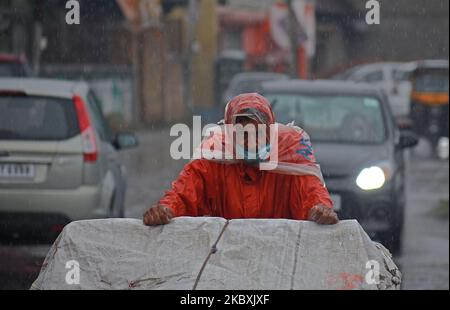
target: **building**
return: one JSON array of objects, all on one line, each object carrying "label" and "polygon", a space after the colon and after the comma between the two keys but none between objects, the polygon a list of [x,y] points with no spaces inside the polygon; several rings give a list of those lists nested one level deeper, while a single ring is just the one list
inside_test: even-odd
[{"label": "building", "polygon": [[[379,61],[406,61],[430,58],[439,58],[448,59],[449,51],[449,0],[379,0],[381,8],[381,25],[367,25],[365,19],[367,11],[365,0],[314,0],[316,23],[316,44],[314,57],[310,59],[309,71],[314,76],[325,76],[353,65],[361,63]],[[229,0],[225,3],[230,7],[245,12],[246,10],[252,13],[254,19],[267,13],[271,6],[285,0]],[[234,37],[241,35],[241,40],[244,32],[237,32],[235,27]]]},{"label": "building", "polygon": [[[241,71],[257,70],[291,72],[292,52],[282,47],[283,39],[273,35],[269,16],[275,5],[285,4],[285,0],[99,0],[79,0],[81,8],[81,25],[66,25],[66,0],[0,0],[0,51],[26,55],[33,68],[45,76],[88,79],[102,95],[106,112],[128,123],[139,122],[150,125],[184,121],[194,114],[207,115],[219,106],[221,94],[234,74]],[[449,58],[449,0],[381,0],[381,24],[368,26],[365,21],[366,0],[300,0],[314,5],[314,18],[307,23],[313,31],[306,36],[310,38],[307,50],[298,50],[299,76],[326,77],[355,64],[378,61],[405,61],[428,58]]]}]

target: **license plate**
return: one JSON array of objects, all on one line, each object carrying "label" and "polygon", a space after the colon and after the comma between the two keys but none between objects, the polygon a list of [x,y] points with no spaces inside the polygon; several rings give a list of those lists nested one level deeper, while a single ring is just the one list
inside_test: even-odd
[{"label": "license plate", "polygon": [[342,200],[340,195],[331,195],[331,199],[333,202],[334,208],[333,206],[334,211],[340,211],[342,207],[342,203],[341,199]]},{"label": "license plate", "polygon": [[35,174],[35,166],[32,164],[0,164],[0,178],[34,178]]}]

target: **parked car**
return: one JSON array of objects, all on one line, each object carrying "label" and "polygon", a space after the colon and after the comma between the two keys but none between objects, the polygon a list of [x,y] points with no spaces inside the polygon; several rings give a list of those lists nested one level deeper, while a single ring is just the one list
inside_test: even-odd
[{"label": "parked car", "polygon": [[357,66],[352,68],[345,72],[335,76],[334,79],[368,83],[381,88],[385,91],[388,97],[394,116],[401,118],[409,115],[409,99],[412,87],[407,75],[413,70],[413,65],[409,63],[381,62]]},{"label": "parked car", "polygon": [[123,217],[126,186],[124,169],[119,159],[117,151],[137,146],[137,139],[133,134],[122,133],[112,137],[94,93],[86,83],[38,79],[10,79],[0,78],[0,235],[6,237],[32,236],[36,238],[52,236],[60,232],[65,225],[72,221],[96,218]]},{"label": "parked car", "polygon": [[263,93],[271,101],[278,123],[289,123],[293,121],[309,133],[328,188],[334,202],[334,207],[341,219],[357,219],[366,231],[374,238],[382,242],[394,252],[398,252],[401,247],[405,205],[405,149],[415,146],[419,141],[413,132],[397,128],[387,99],[383,91],[366,84],[337,81],[306,81],[293,80],[280,82],[263,83]]},{"label": "parked car", "polygon": [[243,72],[245,73],[240,73],[234,76],[229,85],[224,95],[223,100],[223,107],[233,98],[238,95],[243,93],[260,92],[262,83],[273,80],[287,80],[288,76],[284,74],[275,73],[267,72]]},{"label": "parked car", "polygon": [[0,77],[31,77],[31,71],[29,67],[25,58],[23,57],[6,54],[0,54]]}]

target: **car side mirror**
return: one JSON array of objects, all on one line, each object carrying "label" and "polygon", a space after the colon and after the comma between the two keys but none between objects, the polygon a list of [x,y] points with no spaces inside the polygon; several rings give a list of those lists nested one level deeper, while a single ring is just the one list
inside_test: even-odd
[{"label": "car side mirror", "polygon": [[131,133],[120,133],[118,134],[117,134],[113,142],[113,145],[119,150],[129,149],[137,147],[139,144],[138,140],[135,134]]},{"label": "car side mirror", "polygon": [[398,148],[403,149],[412,148],[418,145],[419,141],[418,137],[413,131],[409,130],[401,130],[398,144]]}]

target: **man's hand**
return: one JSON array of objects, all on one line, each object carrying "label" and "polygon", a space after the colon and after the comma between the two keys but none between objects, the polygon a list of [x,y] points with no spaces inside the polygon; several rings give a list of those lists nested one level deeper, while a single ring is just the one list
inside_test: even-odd
[{"label": "man's hand", "polygon": [[168,224],[173,217],[173,211],[169,208],[165,206],[161,205],[156,205],[152,207],[144,214],[143,219],[144,224],[148,226],[152,226],[163,225]]},{"label": "man's hand", "polygon": [[337,214],[335,213],[333,209],[322,205],[317,205],[310,209],[308,217],[308,220],[313,221],[321,225],[333,225],[338,223],[339,221]]}]

